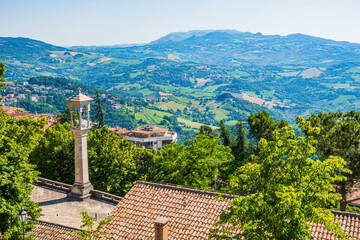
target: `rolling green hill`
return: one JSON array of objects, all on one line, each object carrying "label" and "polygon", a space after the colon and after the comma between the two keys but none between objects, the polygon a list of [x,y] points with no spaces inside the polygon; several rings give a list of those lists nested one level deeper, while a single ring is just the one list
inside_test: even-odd
[{"label": "rolling green hill", "polygon": [[[146,109],[134,113],[137,121],[144,123],[170,124],[176,127],[193,129],[200,124],[215,125],[221,118],[230,124],[239,118],[245,119],[249,113],[266,109],[277,119],[283,118],[291,122],[298,115],[308,115],[312,112],[346,110],[359,110],[360,96],[360,45],[346,42],[340,42],[299,34],[285,36],[244,33],[231,30],[219,31],[192,31],[184,33],[173,33],[151,43],[139,46],[86,47],[68,48],[58,47],[34,40],[21,38],[0,38],[0,60],[6,63],[8,81],[22,81],[37,76],[48,76],[72,79],[122,97],[144,99],[148,101]],[[222,99],[217,97],[228,92],[232,97]],[[173,118],[163,121],[165,116]],[[158,99],[152,102],[145,99]],[[158,100],[164,96],[167,100]]]}]

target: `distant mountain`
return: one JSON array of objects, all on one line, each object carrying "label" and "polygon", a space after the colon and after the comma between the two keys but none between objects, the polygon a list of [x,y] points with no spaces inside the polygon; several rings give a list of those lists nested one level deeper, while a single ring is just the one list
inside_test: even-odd
[{"label": "distant mountain", "polygon": [[195,31],[172,33],[161,38],[146,45],[123,48],[109,48],[103,47],[97,50],[101,53],[114,57],[145,58],[158,58],[182,61],[190,61],[203,64],[220,65],[231,65],[233,66],[251,64],[252,65],[284,65],[327,66],[344,62],[360,62],[360,44],[346,42],[342,42],[300,34],[293,34],[285,36],[275,35],[263,35],[260,33],[239,32],[234,30],[223,30],[219,31],[213,30]]},{"label": "distant mountain", "polygon": [[190,30],[192,31],[184,32],[177,32],[171,33],[167,35],[149,43],[149,45],[160,44],[164,44],[170,42],[179,42],[191,37],[196,36],[200,37],[212,32],[220,32],[232,34],[233,33],[239,33],[239,31],[235,30]]},{"label": "distant mountain", "polygon": [[21,60],[29,62],[35,59],[41,58],[51,54],[51,51],[62,51],[66,50],[65,48],[56,46],[32,39],[19,37],[20,38],[13,38],[7,37],[1,38],[0,36],[0,56],[2,60],[9,59],[14,59]]},{"label": "distant mountain", "polygon": [[[172,114],[182,111],[182,116],[191,121],[210,125],[224,118],[229,122],[245,118],[251,112],[266,108],[275,111],[284,118],[291,121],[298,115],[306,116],[313,112],[323,111],[358,110],[360,105],[360,44],[341,42],[299,34],[292,34],[287,36],[254,34],[229,30],[219,31],[207,30],[170,34],[151,43],[141,46],[115,47],[94,46],[72,49],[55,46],[38,41],[24,38],[0,38],[0,62],[4,61],[6,65],[6,77],[8,81],[25,80],[37,76],[65,77],[73,80],[77,80],[94,87],[124,96],[151,99],[166,96],[174,96],[177,102],[167,104],[157,103],[150,107],[164,109]],[[235,97],[220,102],[215,99],[226,92]],[[137,118],[151,124],[148,114],[137,114]],[[205,120],[199,120],[203,115],[197,113],[196,109],[210,113]],[[194,104],[193,112],[190,118],[184,109],[190,110],[190,101]],[[161,122],[162,118],[154,115],[156,121]]]}]

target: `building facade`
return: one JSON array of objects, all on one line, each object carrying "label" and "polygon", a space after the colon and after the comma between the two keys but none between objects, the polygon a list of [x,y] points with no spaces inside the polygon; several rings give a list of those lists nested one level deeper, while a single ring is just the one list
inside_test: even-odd
[{"label": "building facade", "polygon": [[160,150],[165,146],[171,143],[172,142],[176,142],[177,138],[177,136],[176,132],[169,132],[168,129],[163,128],[159,128],[153,125],[147,125],[133,130],[124,137],[129,141],[133,142],[135,145],[156,150]]}]

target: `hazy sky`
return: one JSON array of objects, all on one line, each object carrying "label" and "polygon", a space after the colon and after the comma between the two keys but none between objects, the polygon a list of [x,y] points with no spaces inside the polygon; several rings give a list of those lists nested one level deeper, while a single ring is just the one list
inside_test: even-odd
[{"label": "hazy sky", "polygon": [[235,29],[240,31],[259,32],[266,34],[276,34],[285,35],[293,33],[301,33],[338,40],[360,43],[360,0],[354,0],[126,0],[4,0],[0,0],[0,37],[27,37],[62,46],[83,45],[107,45],[127,43],[146,43],[161,37],[171,32],[207,29]]}]

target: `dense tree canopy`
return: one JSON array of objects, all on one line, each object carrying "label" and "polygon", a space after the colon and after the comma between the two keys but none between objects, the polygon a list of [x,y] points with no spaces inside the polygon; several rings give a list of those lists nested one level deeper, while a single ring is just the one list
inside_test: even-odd
[{"label": "dense tree canopy", "polygon": [[250,133],[254,136],[257,141],[260,141],[261,138],[264,138],[268,140],[271,140],[273,132],[277,129],[279,129],[286,125],[287,125],[286,121],[282,120],[278,122],[273,119],[267,111],[263,110],[262,112],[255,113],[251,113],[249,117],[248,116],[248,121],[250,128]]},{"label": "dense tree canopy", "polygon": [[[16,119],[4,114],[0,113],[0,233],[2,238],[9,239],[19,239],[22,235],[22,227],[18,217],[19,212],[22,206],[31,218],[36,219],[40,216],[40,209],[37,204],[31,201],[29,197],[32,191],[31,183],[37,181],[38,172],[34,170],[34,165],[28,162],[29,155],[38,142],[39,135],[46,123],[46,119],[36,119],[30,118]],[[25,230],[30,231],[33,227],[32,221],[27,221],[25,225]]]},{"label": "dense tree canopy", "polygon": [[[2,63],[0,63],[0,90],[4,88],[6,84],[5,83],[6,79],[2,76],[5,74],[5,65],[2,61]],[[0,101],[1,103],[1,99],[0,97]]]},{"label": "dense tree canopy", "polygon": [[[216,166],[215,161],[224,162],[223,164],[219,164],[220,172],[225,173],[227,168],[226,161],[232,161],[234,158],[229,147],[223,146],[220,142],[221,139],[215,136],[210,136],[199,134],[194,141],[192,140],[189,141],[189,146],[180,145],[176,143],[169,144],[164,148],[155,159],[155,165],[152,180],[156,182],[164,182],[186,186],[199,187],[203,189],[210,189],[214,186]],[[230,176],[219,174],[220,178],[224,180]]]},{"label": "dense tree canopy", "polygon": [[[341,158],[332,156],[322,161],[314,161],[311,157],[315,150],[316,141],[311,138],[296,137],[290,125],[272,132],[272,140],[260,139],[258,155],[252,157],[252,162],[241,167],[232,182],[232,192],[240,196],[233,201],[229,209],[222,213],[216,229],[211,232],[211,237],[218,239],[311,239],[311,232],[309,222],[322,223],[329,230],[336,233],[339,238],[344,239],[348,238],[347,234],[342,233],[339,223],[332,224],[334,217],[330,210],[323,208],[329,205],[334,204],[341,199],[340,194],[336,193],[331,183],[347,179],[339,173],[350,171],[345,168],[345,161]],[[316,128],[310,131],[317,132]]]},{"label": "dense tree canopy", "polygon": [[[340,204],[340,210],[345,211],[347,203],[349,203],[348,195],[354,191],[355,187],[359,187],[360,175],[360,153],[359,149],[360,143],[360,112],[350,111],[345,113],[339,112],[333,112],[313,114],[304,121],[298,121],[300,128],[309,136],[313,136],[318,141],[317,146],[317,150],[316,152],[320,159],[324,159],[329,157],[332,155],[342,157],[347,163],[346,167],[352,171],[352,174],[348,173],[344,173],[348,180],[336,184],[339,186],[338,191],[342,196],[343,198]],[[311,131],[311,127],[317,127],[321,130],[317,132]]]}]

